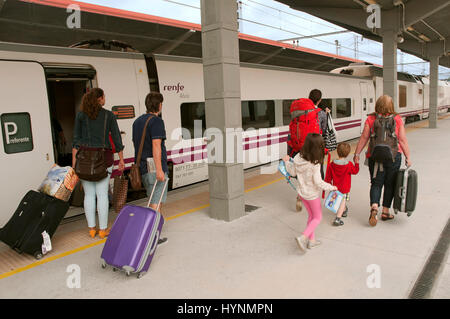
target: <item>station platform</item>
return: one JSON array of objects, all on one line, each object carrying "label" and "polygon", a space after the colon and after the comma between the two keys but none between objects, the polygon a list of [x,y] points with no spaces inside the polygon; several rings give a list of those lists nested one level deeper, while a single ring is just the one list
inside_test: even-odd
[{"label": "station platform", "polygon": [[[37,262],[32,256],[19,255],[0,242],[0,298],[165,298],[169,299],[294,298],[407,298],[450,217],[449,183],[450,167],[446,162],[450,155],[450,115],[439,116],[438,129],[428,129],[428,120],[407,124],[407,133],[413,165],[419,176],[419,196],[415,212],[409,217],[400,212],[392,221],[379,221],[376,227],[369,226],[369,174],[367,166],[361,165],[360,173],[352,178],[352,188],[348,216],[341,227],[331,226],[335,215],[323,207],[323,220],[316,230],[316,236],[323,244],[302,255],[294,239],[304,230],[307,220],[307,212],[295,212],[295,193],[280,174],[260,174],[260,169],[254,169],[245,173],[245,203],[254,207],[247,215],[230,223],[209,218],[208,184],[204,183],[187,188],[170,192],[162,213],[166,219],[162,235],[169,240],[159,246],[148,273],[139,280],[134,276],[126,277],[123,272],[113,272],[110,266],[102,270],[100,256],[105,241],[88,237],[85,217],[61,225],[52,240],[53,251]],[[435,276],[431,298],[450,298],[450,262],[447,254],[443,271]],[[69,288],[67,282],[71,274],[68,270],[70,265],[77,265],[81,271],[80,288]],[[379,285],[372,286],[374,264],[377,271]],[[145,199],[131,204],[146,205]],[[111,211],[110,222],[118,216]],[[356,140],[351,142],[354,149]]]}]

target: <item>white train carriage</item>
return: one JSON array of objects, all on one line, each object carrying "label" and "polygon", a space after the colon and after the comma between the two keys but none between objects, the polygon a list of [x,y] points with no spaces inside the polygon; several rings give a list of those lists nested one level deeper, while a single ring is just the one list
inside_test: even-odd
[{"label": "white train carriage", "polygon": [[[79,109],[82,95],[91,87],[101,87],[106,93],[106,107],[116,113],[125,148],[124,153],[127,168],[134,162],[134,148],[132,142],[132,122],[141,114],[145,113],[145,97],[149,91],[160,91],[164,96],[162,116],[166,124],[168,156],[172,189],[205,180],[208,176],[207,160],[208,154],[205,127],[205,111],[203,77],[203,67],[200,59],[157,55],[150,57],[137,53],[15,44],[0,42],[0,106],[2,137],[0,148],[1,176],[6,177],[0,197],[2,208],[0,215],[0,226],[8,220],[22,197],[30,189],[36,189],[53,163],[69,165],[71,147],[75,114]],[[361,76],[319,72],[289,68],[241,63],[242,136],[243,160],[245,168],[276,161],[286,153],[290,118],[289,109],[293,100],[308,96],[310,90],[317,88],[323,92],[323,103],[331,108],[339,141],[360,137],[367,114],[373,112],[377,95],[381,95],[379,77],[365,74]],[[406,107],[402,113],[417,112],[422,116],[426,114],[428,102],[428,88],[425,78],[405,81],[401,80],[399,84],[406,86]],[[444,83],[439,92],[442,110],[449,105],[449,86]],[[56,145],[55,122],[60,124],[66,138],[66,146]]]},{"label": "white train carriage", "polygon": [[[399,114],[407,120],[417,120],[427,118],[429,114],[429,78],[416,76],[405,73],[398,72],[398,102]],[[376,66],[357,63],[353,63],[348,66],[335,69],[330,73],[339,74],[345,74],[353,76],[363,77],[372,79],[375,87],[375,94],[377,98],[383,95],[383,70]],[[438,98],[438,113],[443,113],[448,112],[450,105],[450,85],[444,81],[439,81]]]}]

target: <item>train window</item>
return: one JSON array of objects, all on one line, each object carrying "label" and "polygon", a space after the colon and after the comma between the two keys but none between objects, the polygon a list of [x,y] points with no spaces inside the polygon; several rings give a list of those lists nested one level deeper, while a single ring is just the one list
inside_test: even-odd
[{"label": "train window", "polygon": [[33,140],[31,126],[31,118],[29,113],[6,113],[1,115],[1,123],[3,139],[4,150],[6,154],[12,154],[17,153],[28,152],[33,150]]},{"label": "train window", "polygon": [[331,110],[332,118],[335,119],[342,118],[351,117],[352,113],[352,106],[351,99],[349,98],[328,98],[326,99],[322,99],[321,103],[320,104],[321,107],[327,107]]},{"label": "train window", "polygon": [[407,87],[403,85],[399,85],[399,107],[401,108],[406,107],[407,103]]},{"label": "train window", "polygon": [[118,120],[119,119],[130,119],[135,117],[135,110],[134,106],[130,105],[127,105],[123,106],[113,106],[112,109],[113,114],[115,114]]},{"label": "train window", "polygon": [[273,100],[263,100],[261,101],[242,101],[242,126],[244,130],[251,128],[259,129],[260,128],[269,128],[275,126],[275,104]]},{"label": "train window", "polygon": [[283,100],[283,125],[289,125],[291,120],[290,111],[290,107],[293,101],[296,101],[292,99],[293,100]]},{"label": "train window", "polygon": [[[242,128],[245,130],[249,128],[254,128],[254,129],[275,127],[275,103],[271,100],[266,101],[241,101],[242,123]],[[205,102],[196,102],[192,103],[185,103],[181,104],[181,126],[189,131],[189,137],[186,132],[183,132],[183,139],[191,139],[195,137],[195,121],[201,121],[202,135],[203,136],[206,129],[206,123]]]},{"label": "train window", "polygon": [[[202,137],[206,129],[205,102],[195,102],[193,103],[185,103],[181,104],[181,123],[182,127],[188,130],[190,134],[188,137],[184,131],[183,134],[183,139],[191,139],[195,137],[194,132],[195,134],[195,121],[202,121],[201,125],[202,131],[201,130]],[[196,124],[199,125],[200,123]]]}]

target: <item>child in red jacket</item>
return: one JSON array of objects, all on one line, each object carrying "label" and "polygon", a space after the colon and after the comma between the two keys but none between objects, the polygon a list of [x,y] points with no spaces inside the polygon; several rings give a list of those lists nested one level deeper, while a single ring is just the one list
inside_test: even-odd
[{"label": "child in red jacket", "polygon": [[346,159],[352,149],[348,143],[343,142],[338,144],[337,151],[339,158],[338,160],[334,160],[327,169],[325,180],[325,182],[330,183],[336,186],[341,193],[344,194],[344,198],[338,211],[337,216],[333,223],[334,226],[341,226],[345,223],[340,219],[343,217],[347,217],[347,208],[346,203],[349,199],[349,194],[351,187],[351,175],[356,175],[359,171],[359,165],[358,163],[354,165],[351,161],[347,161]]}]

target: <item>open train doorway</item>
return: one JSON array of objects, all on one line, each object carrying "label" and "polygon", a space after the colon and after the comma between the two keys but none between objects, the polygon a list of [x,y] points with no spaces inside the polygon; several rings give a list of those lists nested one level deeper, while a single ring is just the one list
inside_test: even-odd
[{"label": "open train doorway", "polygon": [[96,85],[96,72],[91,66],[83,65],[66,65],[44,64],[47,81],[47,85],[51,120],[54,155],[54,162],[60,166],[72,166],[72,146],[75,117],[80,108],[83,95]]}]

